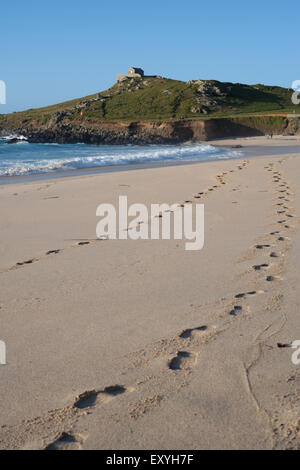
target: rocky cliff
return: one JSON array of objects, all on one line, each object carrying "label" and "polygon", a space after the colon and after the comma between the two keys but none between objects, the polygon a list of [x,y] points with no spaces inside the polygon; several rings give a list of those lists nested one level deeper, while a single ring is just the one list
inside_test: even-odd
[{"label": "rocky cliff", "polygon": [[257,117],[196,120],[187,120],[156,122],[110,122],[92,123],[88,122],[74,123],[64,119],[42,125],[23,125],[9,128],[0,126],[1,134],[14,133],[26,136],[29,142],[42,143],[50,142],[63,143],[75,143],[79,142],[93,144],[163,144],[204,141],[229,137],[243,137],[264,135],[270,133],[281,134],[299,132],[299,120],[290,121],[282,117]]}]

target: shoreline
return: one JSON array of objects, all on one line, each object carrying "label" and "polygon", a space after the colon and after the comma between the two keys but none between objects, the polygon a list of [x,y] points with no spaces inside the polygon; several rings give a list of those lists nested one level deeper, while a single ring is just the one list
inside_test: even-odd
[{"label": "shoreline", "polygon": [[[35,181],[41,181],[82,176],[88,175],[135,170],[187,165],[215,162],[223,159],[213,158],[209,160],[182,160],[172,161],[164,160],[152,162],[112,165],[61,171],[56,170],[52,172],[12,176],[0,176],[0,185],[24,183]],[[247,158],[283,155],[287,153],[296,153],[300,152],[300,137],[291,138],[293,137],[274,136],[272,140],[265,137],[252,137],[242,138],[238,137],[214,140],[207,142],[202,142],[203,145],[211,145],[215,147],[239,151],[243,153],[241,156],[228,158],[225,160],[238,160],[243,158]],[[285,145],[278,146],[278,142],[283,142]],[[242,148],[235,148],[236,145],[242,145]]]}]

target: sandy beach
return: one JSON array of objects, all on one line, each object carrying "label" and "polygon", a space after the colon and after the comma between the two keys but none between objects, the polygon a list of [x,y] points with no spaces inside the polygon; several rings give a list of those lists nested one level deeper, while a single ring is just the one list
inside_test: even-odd
[{"label": "sandy beach", "polygon": [[[291,342],[300,340],[299,291],[300,238],[299,233],[300,199],[300,153],[289,153],[288,147],[298,145],[300,140],[276,138],[251,138],[209,142],[213,145],[242,145],[248,152],[244,158],[184,165],[29,181],[0,186],[0,270],[1,284],[0,307],[0,339],[6,342],[7,364],[0,367],[0,449],[300,449],[300,365],[293,364]],[[185,251],[185,240],[96,240],[96,208],[101,203],[117,204],[120,195],[127,195],[129,203],[205,204],[205,242],[202,251]],[[250,158],[248,146],[266,146],[266,156]],[[276,146],[286,146],[286,153],[276,154]]]}]

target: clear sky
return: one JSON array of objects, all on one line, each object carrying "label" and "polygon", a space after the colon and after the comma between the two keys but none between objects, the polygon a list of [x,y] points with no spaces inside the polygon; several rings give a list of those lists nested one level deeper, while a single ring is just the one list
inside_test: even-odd
[{"label": "clear sky", "polygon": [[116,73],[125,72],[131,66],[143,67],[146,74],[156,74],[181,80],[197,79],[197,78],[246,83],[261,83],[290,87],[292,82],[300,78],[300,40],[299,29],[300,1],[254,0],[248,2],[232,0],[127,0],[10,0],[1,2],[1,22],[0,27],[1,55],[0,80],[5,80],[7,87],[7,105],[0,105],[0,113],[47,105],[103,90],[114,84]]}]

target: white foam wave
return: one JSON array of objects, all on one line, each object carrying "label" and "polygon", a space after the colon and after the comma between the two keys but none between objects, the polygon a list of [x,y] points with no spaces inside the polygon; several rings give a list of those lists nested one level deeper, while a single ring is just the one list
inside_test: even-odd
[{"label": "white foam wave", "polygon": [[[71,145],[67,146],[63,146],[61,159],[56,154],[55,147],[47,151],[47,157],[42,158],[38,155],[33,157],[31,154],[26,158],[21,157],[15,160],[5,159],[0,159],[0,176],[16,176],[30,174],[98,167],[163,161],[195,161],[216,160],[242,157],[242,152],[226,150],[207,145],[200,145],[195,145],[161,146],[157,145],[149,146],[109,146],[97,147],[87,146],[77,147],[75,153],[75,146]],[[46,148],[46,145],[38,148]],[[89,151],[92,155],[86,155]]]},{"label": "white foam wave", "polygon": [[27,141],[27,138],[25,136],[16,134],[9,134],[11,135],[1,136],[0,135],[0,140],[4,140],[5,141],[10,140],[16,138],[22,141]]}]

